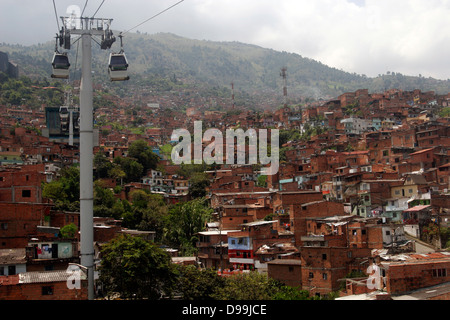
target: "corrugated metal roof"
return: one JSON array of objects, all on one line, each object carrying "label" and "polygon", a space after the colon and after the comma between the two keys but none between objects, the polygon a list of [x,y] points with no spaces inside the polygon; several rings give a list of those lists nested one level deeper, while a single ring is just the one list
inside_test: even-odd
[{"label": "corrugated metal roof", "polygon": [[[19,283],[40,283],[61,282],[66,282],[69,277],[73,275],[70,271],[62,270],[58,270],[54,271],[32,272],[19,273]],[[85,273],[81,271],[80,276],[81,280],[86,280],[87,278]]]},{"label": "corrugated metal roof", "polygon": [[404,210],[404,212],[414,212],[423,210],[427,208],[431,207],[431,205],[419,205],[412,207],[408,209]]}]

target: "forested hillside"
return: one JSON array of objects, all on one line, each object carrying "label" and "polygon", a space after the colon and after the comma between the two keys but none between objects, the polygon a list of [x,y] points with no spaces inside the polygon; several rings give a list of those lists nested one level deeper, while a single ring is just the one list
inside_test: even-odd
[{"label": "forested hillside", "polygon": [[[389,71],[374,78],[347,72],[327,66],[319,62],[293,53],[281,52],[252,45],[235,42],[218,42],[188,39],[171,34],[161,33],[151,35],[136,33],[127,33],[124,37],[124,49],[130,64],[131,81],[126,86],[150,86],[157,91],[171,90],[174,83],[194,85],[205,88],[214,86],[229,88],[232,81],[237,92],[245,92],[251,95],[282,95],[283,84],[280,74],[281,67],[287,67],[288,97],[296,101],[301,98],[318,99],[329,99],[349,91],[366,88],[371,92],[379,92],[391,88],[406,90],[419,89],[444,94],[450,92],[450,81],[406,75]],[[32,77],[49,78],[51,70],[50,65],[54,49],[54,40],[46,43],[30,46],[0,44],[0,51],[7,52],[12,60],[19,64],[22,74]],[[93,41],[93,70],[95,83],[108,83],[107,66],[109,51],[100,49]],[[81,53],[78,42],[74,42],[69,53],[72,71],[71,80],[80,79]],[[119,45],[117,40],[111,50],[118,51]],[[113,88],[118,84],[109,84]],[[116,36],[120,33],[115,31]]]}]

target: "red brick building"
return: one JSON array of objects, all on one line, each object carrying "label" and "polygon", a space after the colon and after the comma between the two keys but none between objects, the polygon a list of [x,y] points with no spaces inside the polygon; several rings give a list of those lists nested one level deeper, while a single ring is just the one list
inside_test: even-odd
[{"label": "red brick building", "polygon": [[23,248],[27,246],[29,236],[37,234],[37,226],[42,224],[49,215],[50,211],[50,205],[46,204],[32,203],[16,203],[0,202],[0,249],[7,248]]},{"label": "red brick building", "polygon": [[[79,284],[79,288],[75,287],[75,282],[72,281],[73,274],[65,270],[38,272],[27,272],[10,276],[0,276],[0,300],[88,300],[87,275],[80,266]],[[73,286],[68,285],[69,281]]]},{"label": "red brick building", "polygon": [[391,261],[381,262],[380,266],[384,271],[385,277],[384,277],[386,289],[391,295],[400,294],[425,287],[429,287],[450,281],[450,254],[446,252],[435,252],[437,253],[419,254],[410,254],[405,261]]}]

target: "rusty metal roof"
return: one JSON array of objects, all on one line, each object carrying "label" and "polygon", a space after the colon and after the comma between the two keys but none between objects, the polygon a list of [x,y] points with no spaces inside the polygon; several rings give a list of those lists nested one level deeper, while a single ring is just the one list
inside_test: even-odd
[{"label": "rusty metal roof", "polygon": [[5,265],[22,264],[26,263],[26,253],[25,248],[14,248],[10,249],[0,249],[0,265]]}]

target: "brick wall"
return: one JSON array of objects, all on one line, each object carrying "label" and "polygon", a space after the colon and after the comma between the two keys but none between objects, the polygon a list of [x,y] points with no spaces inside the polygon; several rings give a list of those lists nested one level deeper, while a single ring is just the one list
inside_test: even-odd
[{"label": "brick wall", "polygon": [[298,246],[302,245],[301,237],[307,235],[307,226],[306,219],[312,217],[324,217],[345,215],[344,208],[343,204],[338,202],[326,201],[320,201],[305,205],[294,205],[289,207],[289,213],[291,222],[291,226],[290,230],[294,233],[295,241],[296,245]]},{"label": "brick wall", "polygon": [[291,260],[277,260],[267,263],[268,271],[268,276],[273,279],[277,280],[283,283],[288,286],[295,287],[301,287],[302,284],[301,279],[301,265],[296,261],[292,262]]},{"label": "brick wall", "polygon": [[[8,285],[0,286],[0,300],[87,300],[88,298],[87,286],[86,281],[82,281],[81,289],[68,289],[66,282],[38,283],[24,284]],[[52,294],[44,294],[50,292],[43,287],[52,287]]]},{"label": "brick wall", "polygon": [[323,294],[327,294],[333,291],[337,291],[340,286],[340,282],[337,280],[344,278],[348,271],[348,267],[347,267],[349,259],[347,255],[349,249],[345,248],[315,247],[302,247],[301,250],[302,272],[302,288],[311,291],[312,294],[318,293]]},{"label": "brick wall", "polygon": [[49,207],[45,204],[13,203],[0,203],[0,223],[2,224],[2,228],[0,231],[0,248],[17,248],[26,247],[29,235],[35,235],[37,232],[37,225],[40,225],[49,211]]},{"label": "brick wall", "polygon": [[[450,259],[443,259],[441,260],[436,260],[413,262],[398,264],[395,263],[387,264],[386,273],[386,290],[392,294],[399,294],[425,287],[431,286],[450,281]],[[446,276],[443,276],[442,270],[446,270],[445,272]],[[437,270],[441,270],[439,274]]]}]

